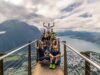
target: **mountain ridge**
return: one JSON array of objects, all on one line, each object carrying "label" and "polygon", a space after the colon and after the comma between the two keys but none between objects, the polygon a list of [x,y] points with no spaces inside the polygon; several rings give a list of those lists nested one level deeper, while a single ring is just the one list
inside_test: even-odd
[{"label": "mountain ridge", "polygon": [[59,32],[57,33],[59,37],[60,36],[69,36],[69,37],[83,40],[89,41],[100,45],[100,32],[92,32],[78,31],[65,31],[63,32]]},{"label": "mountain ridge", "polygon": [[32,41],[39,38],[41,33],[39,32],[41,31],[37,30],[39,29],[34,26],[28,25],[27,23],[19,21],[20,20],[10,20],[6,21],[0,24],[0,31],[6,31],[6,33],[2,35],[0,35],[0,52],[4,52],[8,50],[10,50],[17,47],[21,46],[29,42],[30,41]]}]

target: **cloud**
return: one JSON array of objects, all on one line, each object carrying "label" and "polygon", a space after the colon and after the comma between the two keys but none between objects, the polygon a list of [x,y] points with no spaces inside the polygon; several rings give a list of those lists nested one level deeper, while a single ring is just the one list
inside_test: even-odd
[{"label": "cloud", "polygon": [[4,20],[16,18],[22,16],[26,15],[27,13],[28,15],[28,12],[24,7],[11,5],[11,4],[6,2],[0,1],[0,17],[1,15],[0,20]]},{"label": "cloud", "polygon": [[42,27],[42,22],[45,21],[49,22],[50,21],[55,21],[56,23],[56,27],[59,28],[67,28],[80,31],[81,30],[92,31],[96,31],[97,28],[99,32],[100,25],[99,21],[100,17],[100,9],[99,11],[100,5],[100,0],[51,0],[53,1],[49,0],[5,0],[5,3],[4,0],[1,0],[0,3],[0,20],[3,21],[9,19],[19,19],[31,24],[35,23],[37,25],[41,27]]},{"label": "cloud", "polygon": [[[68,28],[72,27],[74,29],[72,30],[81,31],[99,31],[100,33],[100,25],[99,21],[100,17],[99,12],[100,14],[99,6],[100,8],[100,1],[98,0],[94,0],[94,2],[90,2],[92,3],[88,2],[88,0],[84,0],[81,5],[76,8],[74,8],[74,6],[72,11],[68,12],[64,10],[63,15],[62,14],[58,21],[56,20],[58,22],[60,23],[59,25],[63,23],[61,23],[59,21],[62,20],[66,23],[65,24],[64,29],[65,27]],[[98,9],[97,7],[98,5]],[[66,8],[68,8],[67,6]]]},{"label": "cloud", "polygon": [[28,11],[32,11],[32,13],[34,9],[36,13],[40,15],[44,15],[42,16],[49,18],[54,18],[60,14],[60,10],[65,7],[73,1],[73,0],[68,1],[66,0],[51,0],[53,1],[49,0],[15,0],[17,1],[13,0],[4,0],[7,2],[17,6],[21,6],[25,7]]},{"label": "cloud", "polygon": [[62,9],[62,12],[70,12],[77,8],[81,5],[82,5],[83,2],[81,1],[79,2],[75,2],[66,7],[67,8]]},{"label": "cloud", "polygon": [[5,1],[15,5],[22,5],[24,0],[5,0]]}]

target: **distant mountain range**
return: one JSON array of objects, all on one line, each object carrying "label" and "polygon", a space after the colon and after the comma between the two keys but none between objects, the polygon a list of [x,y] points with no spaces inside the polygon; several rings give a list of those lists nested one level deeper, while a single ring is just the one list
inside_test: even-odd
[{"label": "distant mountain range", "polygon": [[16,48],[25,44],[29,42],[30,41],[32,41],[39,38],[41,33],[39,32],[41,31],[37,30],[39,29],[34,26],[29,25],[26,23],[16,20],[10,20],[6,21],[0,24],[0,31],[4,31],[3,32],[5,31],[5,34],[1,34],[0,37],[0,52],[5,52],[12,49]]},{"label": "distant mountain range", "polygon": [[58,36],[68,36],[72,38],[75,38],[88,41],[95,43],[100,44],[100,32],[90,32],[76,31],[66,31],[62,32],[58,32],[58,34],[57,32]]}]

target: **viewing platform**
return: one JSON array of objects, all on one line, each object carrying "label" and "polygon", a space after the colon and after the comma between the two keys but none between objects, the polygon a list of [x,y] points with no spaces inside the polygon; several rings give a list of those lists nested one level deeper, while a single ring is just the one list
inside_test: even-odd
[{"label": "viewing platform", "polygon": [[57,67],[57,68],[53,70],[48,68],[48,66],[44,66],[42,65],[41,67],[41,64],[37,63],[34,70],[33,69],[32,75],[64,75],[64,74],[63,70],[59,67]]}]

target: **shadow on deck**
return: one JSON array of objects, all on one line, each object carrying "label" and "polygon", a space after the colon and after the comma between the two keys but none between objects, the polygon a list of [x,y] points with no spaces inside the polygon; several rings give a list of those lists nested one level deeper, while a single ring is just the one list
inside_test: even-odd
[{"label": "shadow on deck", "polygon": [[33,71],[32,75],[64,75],[63,70],[59,67],[58,67],[55,69],[54,70],[50,69],[48,68],[50,67],[45,66],[41,66],[38,62],[37,65],[36,65],[34,70]]}]

